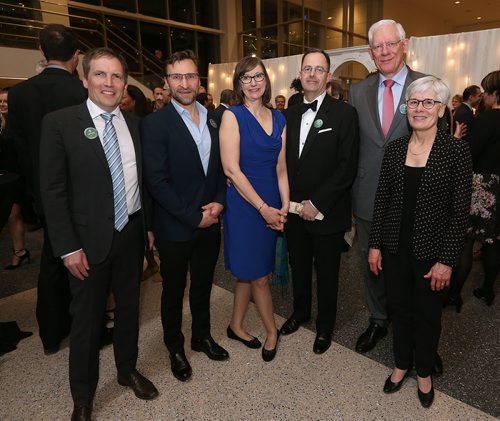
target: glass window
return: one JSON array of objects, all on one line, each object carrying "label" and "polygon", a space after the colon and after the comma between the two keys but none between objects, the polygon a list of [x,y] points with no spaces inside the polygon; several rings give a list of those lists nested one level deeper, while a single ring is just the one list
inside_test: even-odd
[{"label": "glass window", "polygon": [[193,4],[192,0],[169,0],[169,18],[172,20],[182,22],[190,23],[194,23],[194,15]]},{"label": "glass window", "polygon": [[122,11],[134,12],[135,13],[137,11],[136,8],[135,0],[103,0],[103,6]]},{"label": "glass window", "polygon": [[321,12],[316,10],[310,9],[309,8],[305,10],[305,19],[307,19],[312,20],[316,22],[321,22]]},{"label": "glass window", "polygon": [[95,5],[101,6],[101,0],[79,0],[80,3]]},{"label": "glass window", "polygon": [[302,13],[302,6],[292,3],[288,1],[284,1],[283,4],[283,20],[286,21],[298,19],[302,19],[303,18]]},{"label": "glass window", "polygon": [[263,59],[274,58],[278,56],[278,46],[277,42],[273,41],[266,40],[262,40],[261,49],[261,53],[260,57]]},{"label": "glass window", "polygon": [[331,0],[326,3],[325,12],[326,20],[326,24],[331,27],[332,26],[342,29],[343,25],[343,0]]},{"label": "glass window", "polygon": [[196,52],[196,48],[195,41],[194,32],[189,30],[175,28],[171,28],[170,32],[170,36],[171,48],[172,53],[175,52],[181,51],[186,49],[190,49]]},{"label": "glass window", "polygon": [[248,34],[243,34],[242,38],[243,46],[243,56],[253,55],[257,55],[258,54],[257,43],[257,37],[253,35],[255,34],[250,33]]},{"label": "glass window", "polygon": [[294,45],[288,44],[284,44],[284,54],[287,55],[295,55],[302,54],[303,52],[303,47],[301,46]]},{"label": "glass window", "polygon": [[342,45],[343,35],[341,31],[337,31],[329,29],[327,29],[326,32],[325,44],[325,48],[326,50],[333,49],[342,48]]},{"label": "glass window", "polygon": [[294,44],[298,44],[302,45],[303,43],[303,26],[302,22],[296,22],[288,24],[288,30],[285,38],[288,43]]},{"label": "glass window", "polygon": [[218,11],[218,0],[196,0],[195,2],[196,24],[207,27],[214,28],[219,28]]},{"label": "glass window", "polygon": [[353,44],[351,45],[356,46],[367,45],[368,43],[368,42],[367,38],[363,37],[361,37],[353,36]]},{"label": "glass window", "polygon": [[137,22],[131,20],[119,18],[112,16],[106,16],[106,31],[108,43],[108,46],[122,52],[124,55],[128,64],[130,72],[138,72],[141,68],[141,56],[139,49],[137,33]]},{"label": "glass window", "polygon": [[[352,30],[355,33],[362,35],[367,34],[368,30],[367,22],[368,18],[367,13],[367,2],[358,0],[355,4],[354,9],[354,22]],[[359,45],[358,43],[354,45]]]},{"label": "glass window", "polygon": [[159,25],[141,22],[140,25],[141,30],[142,54],[143,61],[146,71],[146,67],[150,71],[159,75],[164,75],[164,62],[168,54],[168,45],[167,43],[169,31],[168,27]]},{"label": "glass window", "polygon": [[140,13],[148,16],[152,16],[160,18],[166,18],[167,14],[166,7],[166,0],[155,0],[153,1],[138,1],[139,14]]},{"label": "glass window", "polygon": [[275,25],[278,21],[277,10],[277,0],[261,0],[261,26]]},{"label": "glass window", "polygon": [[76,33],[82,46],[82,51],[86,51],[92,48],[104,45],[103,34],[104,32],[100,23],[101,15],[83,10],[71,8],[68,9],[70,16],[70,26]]},{"label": "glass window", "polygon": [[256,28],[257,23],[256,22],[256,0],[242,0],[242,8],[243,26],[243,30],[246,30]]},{"label": "glass window", "polygon": [[261,32],[261,37],[265,40],[276,40],[277,38],[277,26],[272,26],[274,27],[262,29]]},{"label": "glass window", "polygon": [[306,22],[306,45],[310,47],[318,48],[322,48],[322,42],[324,37],[322,35],[324,32],[322,26]]},{"label": "glass window", "polygon": [[219,36],[215,35],[202,33],[198,32],[197,35],[198,50],[199,68],[199,72],[202,77],[206,77],[208,74],[208,63],[220,63],[219,44]]}]

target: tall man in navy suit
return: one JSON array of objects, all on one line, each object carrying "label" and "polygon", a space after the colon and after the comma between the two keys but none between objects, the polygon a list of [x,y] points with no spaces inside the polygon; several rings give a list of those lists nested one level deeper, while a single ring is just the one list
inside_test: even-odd
[{"label": "tall man in navy suit", "polygon": [[72,421],[91,420],[92,403],[98,380],[99,368],[99,353],[103,312],[109,291],[113,293],[116,305],[113,345],[119,384],[131,388],[139,399],[153,399],[159,394],[154,385],[136,370],[138,351],[138,321],[140,282],[145,246],[145,217],[142,184],[142,162],[138,122],[134,116],[121,112],[119,107],[127,82],[127,65],[122,56],[107,48],[98,48],[88,52],[83,60],[84,82],[90,96],[85,103],[48,114],[43,123],[40,150],[40,180],[42,200],[54,254],[60,257],[69,272],[69,282],[72,296],[71,311],[73,318],[70,336],[69,377],[74,406]]},{"label": "tall man in navy suit", "polygon": [[184,337],[181,330],[183,299],[188,270],[190,274],[190,289],[189,296],[192,319],[191,349],[205,353],[212,360],[226,360],[229,354],[213,340],[210,330],[210,298],[215,266],[218,258],[221,241],[219,217],[225,203],[226,184],[220,160],[218,133],[218,125],[212,113],[196,101],[200,84],[197,61],[191,50],[174,53],[166,62],[167,81],[172,94],[172,101],[163,108],[142,120],[142,134],[145,182],[153,201],[154,229],[161,262],[161,274],[163,278],[163,292],[161,302],[161,312],[165,343],[170,353],[171,369],[177,379],[184,381],[190,378],[192,371],[184,351]]},{"label": "tall man in navy suit", "polygon": [[70,294],[67,273],[59,256],[54,255],[52,245],[48,235],[40,199],[39,160],[40,139],[42,119],[48,113],[66,107],[82,103],[86,99],[87,94],[81,81],[73,75],[78,63],[79,50],[77,37],[70,29],[58,24],[50,24],[40,31],[40,48],[47,61],[47,66],[43,72],[13,87],[9,93],[9,120],[14,134],[22,171],[35,204],[35,208],[44,228],[44,240],[41,255],[38,281],[36,314],[39,327],[39,332],[45,354],[57,353],[61,342],[69,333],[71,322],[69,311]]},{"label": "tall man in navy suit", "polygon": [[310,318],[311,312],[313,263],[316,269],[317,281],[318,314],[316,321],[316,338],[313,345],[313,351],[318,354],[324,353],[330,346],[336,317],[339,267],[345,232],[351,228],[351,187],[356,174],[359,140],[356,110],[344,102],[333,99],[326,93],[326,84],[331,77],[329,56],[323,50],[313,49],[305,53],[301,61],[300,79],[304,92],[304,103],[289,107],[284,113],[287,120],[287,135],[286,158],[291,201],[299,203],[298,214],[289,213],[286,229],[293,284],[293,313],[279,331],[284,335],[291,334]]},{"label": "tall man in navy suit", "polygon": [[[365,280],[370,317],[368,329],[358,338],[356,346],[357,352],[366,352],[372,349],[387,333],[388,318],[386,306],[385,282],[382,274],[377,277],[370,272],[367,261],[368,243],[376,191],[385,147],[393,140],[408,134],[409,130],[406,113],[404,94],[408,85],[415,80],[426,75],[411,70],[403,61],[408,48],[408,40],[402,25],[392,20],[382,20],[372,25],[368,33],[370,47],[369,52],[379,72],[371,75],[361,82],[352,86],[349,96],[349,103],[357,109],[359,117],[360,137],[360,152],[357,175],[353,188],[353,211],[356,218],[356,227],[363,260],[366,267]],[[387,111],[387,101],[383,97],[392,99]],[[393,85],[386,88],[386,84]]]}]

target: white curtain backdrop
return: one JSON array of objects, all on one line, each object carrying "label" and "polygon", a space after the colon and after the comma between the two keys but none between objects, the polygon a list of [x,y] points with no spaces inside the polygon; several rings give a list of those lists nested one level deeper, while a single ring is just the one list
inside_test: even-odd
[{"label": "white curtain backdrop", "polygon": [[[408,65],[413,69],[442,78],[449,84],[452,96],[457,93],[461,94],[464,88],[472,84],[480,85],[482,78],[491,71],[500,70],[500,29],[489,30],[424,37],[411,37],[407,59]],[[274,106],[274,97],[279,94],[285,95],[287,99],[295,92],[289,89],[291,81],[298,76],[302,54],[293,56],[263,60],[271,80],[273,97],[272,102]],[[218,103],[220,92],[224,89],[232,89],[232,78],[236,63],[209,64],[208,90],[214,97],[214,101]],[[332,71],[345,62],[350,61],[357,61],[364,65],[370,72],[376,70],[369,56],[367,46],[361,46],[327,51],[332,61]]]}]

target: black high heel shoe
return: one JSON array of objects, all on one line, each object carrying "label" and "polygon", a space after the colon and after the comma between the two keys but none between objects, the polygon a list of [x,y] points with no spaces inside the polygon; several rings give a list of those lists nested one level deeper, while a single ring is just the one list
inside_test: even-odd
[{"label": "black high heel shoe", "polygon": [[250,340],[246,340],[238,336],[232,329],[230,325],[227,328],[227,334],[228,338],[236,340],[242,343],[246,346],[253,349],[257,349],[261,347],[262,345],[260,341],[255,337],[254,337]]},{"label": "black high heel shoe", "polygon": [[485,290],[482,288],[478,288],[473,290],[473,295],[477,298],[483,300],[489,306],[491,306],[494,300],[495,296],[493,292],[489,292]]},{"label": "black high heel shoe", "polygon": [[269,362],[273,360],[275,358],[280,335],[280,331],[278,329],[277,331],[277,338],[275,346],[272,350],[269,350],[265,349],[265,344],[262,348],[262,357],[265,362]]},{"label": "black high heel shoe", "polygon": [[[29,250],[25,249],[18,250],[14,250],[14,256],[18,258],[19,259],[17,263],[18,264],[11,264],[7,266],[4,267],[5,270],[14,270],[19,268],[23,263],[25,261],[30,264],[31,259]],[[21,253],[24,252],[23,254],[18,254]]]},{"label": "black high heel shoe", "polygon": [[384,385],[383,390],[384,393],[389,394],[394,393],[400,390],[406,379],[408,378],[412,368],[408,368],[406,372],[403,377],[400,381],[395,383],[391,381],[392,374],[387,378]]}]

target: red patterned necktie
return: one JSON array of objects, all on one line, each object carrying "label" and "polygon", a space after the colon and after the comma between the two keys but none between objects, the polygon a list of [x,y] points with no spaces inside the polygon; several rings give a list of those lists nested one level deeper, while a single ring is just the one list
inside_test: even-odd
[{"label": "red patterned necktie", "polygon": [[394,102],[392,90],[392,86],[395,84],[394,80],[387,79],[383,82],[385,86],[383,97],[382,122],[382,130],[385,138],[386,138],[394,116]]}]

